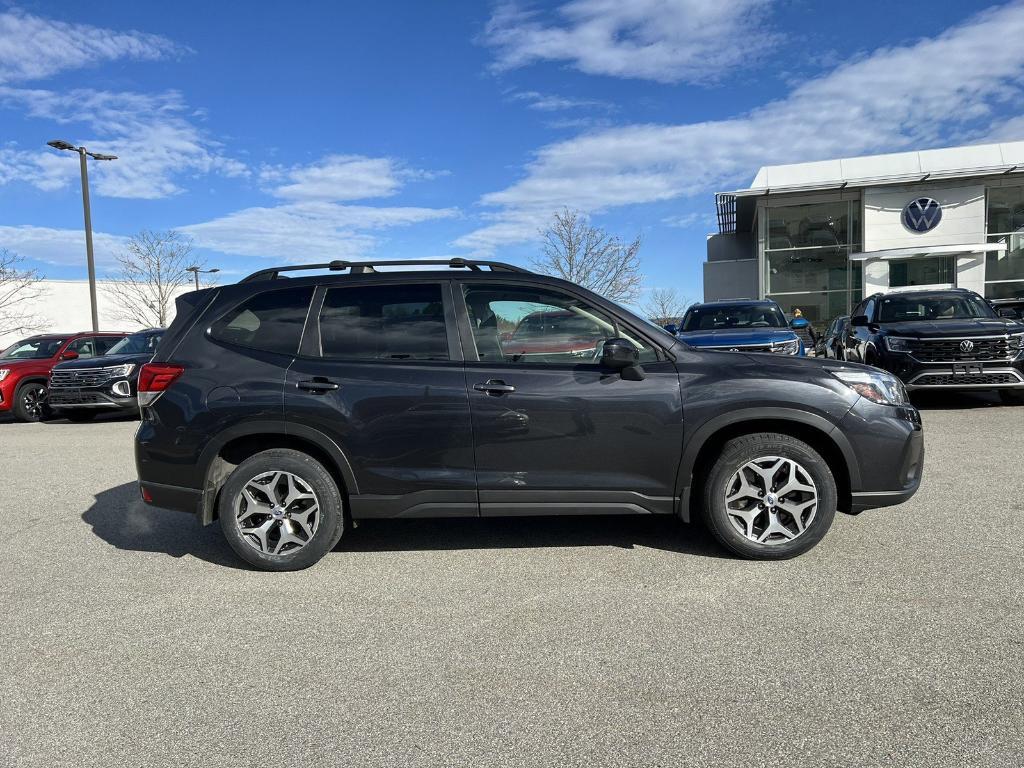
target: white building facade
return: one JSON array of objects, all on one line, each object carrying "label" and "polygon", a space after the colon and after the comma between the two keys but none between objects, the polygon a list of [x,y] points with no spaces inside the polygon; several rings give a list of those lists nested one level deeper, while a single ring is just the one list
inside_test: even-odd
[{"label": "white building facade", "polygon": [[[43,280],[39,285],[40,297],[32,303],[31,312],[40,320],[38,330],[25,334],[0,334],[0,351],[20,338],[37,333],[68,333],[91,330],[91,314],[88,282],[84,280]],[[116,303],[108,291],[110,283],[106,281],[97,281],[97,306],[100,330],[125,331],[139,330],[143,327],[138,323],[124,320],[120,317]],[[189,284],[181,292],[193,289]],[[173,306],[170,314],[173,320]]]},{"label": "white building facade", "polygon": [[761,168],[749,189],[717,195],[720,233],[710,236],[704,272],[705,300],[746,297],[773,298],[787,313],[799,307],[814,324],[822,326],[838,315],[847,314],[865,295],[905,287],[964,287],[991,299],[1024,297],[1024,141],[854,158]]}]

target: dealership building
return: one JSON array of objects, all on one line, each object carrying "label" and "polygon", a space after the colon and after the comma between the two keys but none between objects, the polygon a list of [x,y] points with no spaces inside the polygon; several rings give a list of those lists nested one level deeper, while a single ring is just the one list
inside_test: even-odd
[{"label": "dealership building", "polygon": [[1024,145],[1022,141],[762,167],[749,188],[716,195],[719,232],[708,237],[704,279],[704,300],[768,297],[777,301],[788,314],[798,307],[815,325],[824,325],[838,315],[848,314],[866,294],[908,287],[966,287],[990,298],[1024,297]]}]

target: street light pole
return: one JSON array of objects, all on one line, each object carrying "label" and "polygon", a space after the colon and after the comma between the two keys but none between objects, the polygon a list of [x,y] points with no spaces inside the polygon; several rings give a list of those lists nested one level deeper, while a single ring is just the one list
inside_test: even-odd
[{"label": "street light pole", "polygon": [[89,190],[86,151],[84,147],[79,147],[78,151],[80,158],[82,192],[83,202],[85,235],[86,241],[87,263],[90,298],[92,329],[95,333],[99,331],[94,257]]},{"label": "street light pole", "polygon": [[116,156],[90,152],[84,147],[76,147],[67,141],[59,140],[52,140],[47,145],[59,150],[76,151],[80,157],[81,178],[86,246],[92,328],[94,332],[99,331],[93,244],[87,162],[87,156],[104,161],[117,160]]},{"label": "street light pole", "polygon": [[196,291],[200,290],[200,283],[199,274],[213,274],[219,272],[219,268],[214,268],[207,270],[203,270],[196,264],[185,269],[185,271],[192,272],[195,280],[195,289]]}]

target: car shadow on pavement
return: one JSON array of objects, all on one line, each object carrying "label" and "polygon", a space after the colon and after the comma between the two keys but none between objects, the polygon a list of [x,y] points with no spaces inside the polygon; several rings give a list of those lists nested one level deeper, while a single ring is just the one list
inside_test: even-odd
[{"label": "car shadow on pavement", "polygon": [[[386,552],[438,550],[608,546],[626,549],[641,547],[714,558],[730,558],[700,525],[687,525],[670,516],[572,516],[560,517],[414,519],[399,520],[363,520],[355,530],[349,529],[335,548],[335,552]],[[99,538],[121,550],[161,553],[177,558],[191,556],[214,564],[241,569],[249,569],[230,549],[217,526],[204,527],[188,514],[151,507],[141,502],[136,483],[127,483],[98,493],[93,504],[80,516]]]},{"label": "car shadow on pavement", "polygon": [[699,524],[682,524],[675,516],[567,516],[561,517],[457,518],[389,520],[360,520],[357,528],[346,532],[334,552],[390,552],[436,550],[463,550],[563,547],[568,548],[600,546],[630,549],[640,547],[713,558],[730,557]]},{"label": "car shadow on pavement", "polygon": [[186,513],[150,507],[140,499],[137,483],[127,483],[96,494],[94,503],[81,516],[99,538],[121,550],[161,553],[177,558],[192,556],[214,564],[243,569],[247,567],[232,552],[216,526],[202,527],[195,517]]}]

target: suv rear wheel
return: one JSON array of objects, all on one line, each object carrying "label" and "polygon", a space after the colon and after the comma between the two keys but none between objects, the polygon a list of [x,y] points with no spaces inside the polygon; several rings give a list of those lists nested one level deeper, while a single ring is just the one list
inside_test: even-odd
[{"label": "suv rear wheel", "polygon": [[39,422],[51,414],[48,404],[48,389],[45,383],[37,381],[29,381],[21,384],[16,391],[13,406],[13,413],[16,420],[22,422]]},{"label": "suv rear wheel", "polygon": [[260,569],[274,571],[287,571],[304,569],[319,561],[339,540],[343,532],[343,502],[335,480],[320,463],[307,454],[292,449],[271,449],[254,455],[242,462],[230,475],[221,492],[218,510],[221,528],[231,547],[246,562]]},{"label": "suv rear wheel", "polygon": [[791,558],[810,550],[824,537],[832,523],[837,505],[837,492],[834,478],[825,460],[809,445],[788,435],[773,433],[758,433],[735,438],[726,443],[721,454],[711,469],[705,489],[703,514],[706,525],[718,541],[733,552],[747,558],[771,560]]}]

